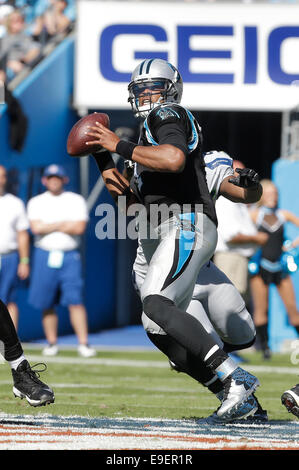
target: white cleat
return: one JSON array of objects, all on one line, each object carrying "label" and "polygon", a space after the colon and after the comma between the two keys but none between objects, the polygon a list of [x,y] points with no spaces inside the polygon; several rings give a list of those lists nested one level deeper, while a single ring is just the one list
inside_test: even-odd
[{"label": "white cleat", "polygon": [[222,404],[217,411],[218,418],[225,420],[238,419],[238,411],[243,417],[242,406],[247,399],[256,389],[260,385],[258,379],[254,376],[243,369],[239,367],[224,381],[224,393],[222,401]]}]

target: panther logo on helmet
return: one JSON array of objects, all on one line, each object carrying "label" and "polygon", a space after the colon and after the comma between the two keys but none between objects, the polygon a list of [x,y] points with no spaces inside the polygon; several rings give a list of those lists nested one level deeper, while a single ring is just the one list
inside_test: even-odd
[{"label": "panther logo on helmet", "polygon": [[[128,102],[130,102],[133,112],[136,117],[146,118],[149,113],[154,107],[164,103],[180,103],[182,97],[183,87],[183,82],[179,72],[172,64],[162,59],[147,59],[137,66],[133,72],[128,86],[129,94]],[[155,101],[151,100],[152,95],[161,96]]]}]

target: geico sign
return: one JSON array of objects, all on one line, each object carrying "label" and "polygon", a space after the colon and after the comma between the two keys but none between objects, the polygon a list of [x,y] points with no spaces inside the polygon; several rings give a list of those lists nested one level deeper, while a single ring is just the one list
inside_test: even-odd
[{"label": "geico sign", "polygon": [[[242,26],[243,34],[236,36],[233,25],[218,26],[208,25],[197,26],[189,25],[176,25],[176,39],[177,65],[183,78],[184,82],[231,84],[235,83],[235,73],[195,73],[191,71],[190,63],[192,59],[232,59],[232,49],[215,50],[195,49],[190,48],[190,40],[195,36],[204,37],[231,37],[239,41],[242,37],[243,61],[244,65],[242,83],[247,84],[257,84],[259,65],[265,67],[269,77],[274,83],[288,85],[299,78],[299,69],[298,54],[293,58],[294,64],[298,64],[298,73],[288,73],[282,67],[282,47],[287,39],[294,38],[299,38],[299,26],[281,26],[273,28],[263,40],[267,42],[266,47],[266,63],[262,65],[259,52],[261,39],[260,39],[258,26]],[[112,24],[102,30],[100,37],[100,70],[105,79],[115,82],[130,82],[130,73],[124,73],[117,69],[117,61],[112,60],[122,51],[114,50],[113,46],[117,36],[126,35],[134,37],[136,46],[133,55],[134,59],[161,58],[168,60],[169,50],[169,40],[167,32],[163,27],[152,24]],[[152,38],[154,42],[165,44],[165,50],[147,51],[138,50],[138,38],[142,35],[147,35]]]}]

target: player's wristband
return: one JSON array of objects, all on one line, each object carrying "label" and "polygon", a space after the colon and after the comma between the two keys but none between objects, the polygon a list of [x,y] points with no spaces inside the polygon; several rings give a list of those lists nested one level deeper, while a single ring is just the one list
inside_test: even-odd
[{"label": "player's wristband", "polygon": [[105,152],[100,152],[92,154],[96,162],[100,172],[102,173],[103,171],[115,168],[115,164],[111,155],[109,151],[103,151]]},{"label": "player's wristband", "polygon": [[117,145],[116,148],[116,153],[117,153],[125,159],[128,160],[132,160],[132,155],[134,150],[137,145],[137,144],[128,141],[122,140],[120,140]]},{"label": "player's wristband", "polygon": [[20,258],[20,263],[23,264],[29,264],[29,257],[24,257]]}]

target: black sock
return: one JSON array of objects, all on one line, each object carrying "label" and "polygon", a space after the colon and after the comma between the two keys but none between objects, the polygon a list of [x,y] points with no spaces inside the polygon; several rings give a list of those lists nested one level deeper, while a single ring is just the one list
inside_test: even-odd
[{"label": "black sock", "polygon": [[199,321],[189,314],[176,307],[173,301],[161,295],[148,295],[143,302],[143,308],[146,315],[156,323],[172,338],[180,345],[199,360],[200,358],[203,362],[212,349],[218,350],[219,348],[212,337],[204,328]]},{"label": "black sock", "polygon": [[297,333],[299,337],[299,325],[297,326],[295,326],[295,328],[297,332]]},{"label": "black sock", "polygon": [[223,386],[222,382],[220,381],[206,364],[197,357],[187,352],[187,350],[180,345],[172,338],[167,335],[152,334],[147,332],[147,336],[156,347],[162,352],[178,367],[179,371],[185,373],[203,385],[208,387],[211,392],[215,394],[222,390]]},{"label": "black sock", "polygon": [[12,361],[17,359],[23,354],[23,350],[8,310],[5,304],[0,300],[0,341],[2,341],[4,345],[4,358],[8,361]]}]

